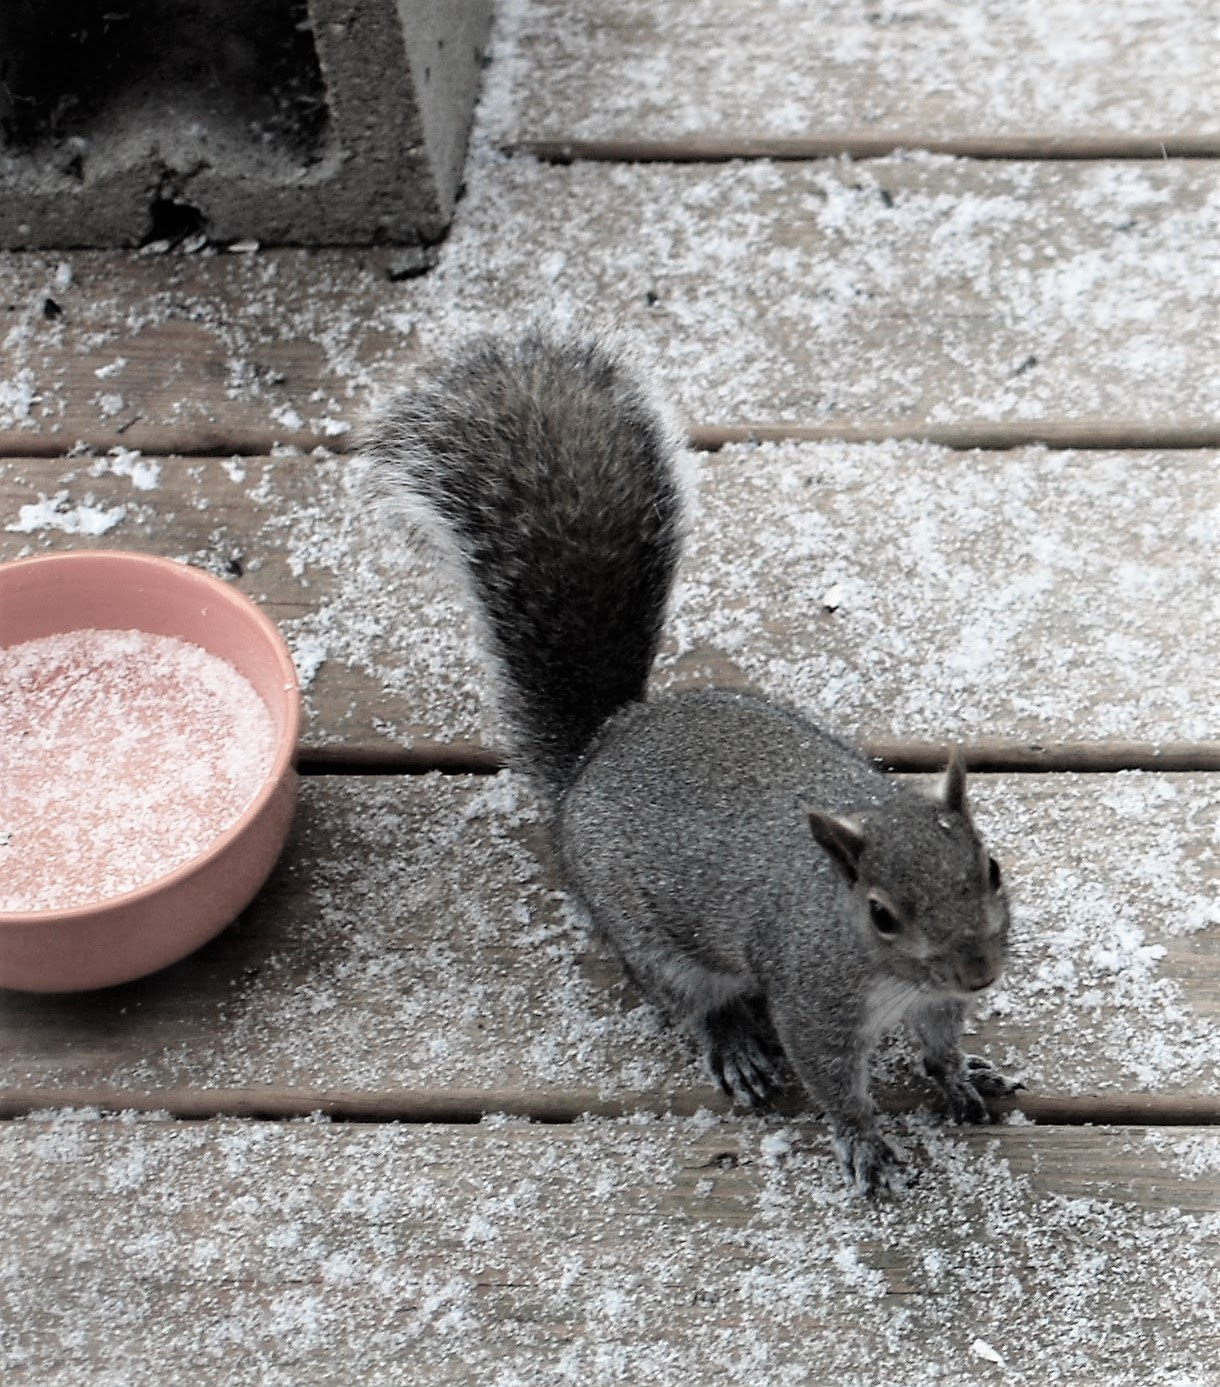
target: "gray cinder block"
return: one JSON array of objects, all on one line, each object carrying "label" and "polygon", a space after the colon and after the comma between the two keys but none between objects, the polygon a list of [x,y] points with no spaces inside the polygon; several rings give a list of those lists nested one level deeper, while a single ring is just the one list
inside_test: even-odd
[{"label": "gray cinder block", "polygon": [[121,246],[200,233],[217,242],[252,238],[268,244],[421,243],[441,237],[451,217],[491,18],[491,0],[122,0],[0,0],[0,245],[11,247]]}]

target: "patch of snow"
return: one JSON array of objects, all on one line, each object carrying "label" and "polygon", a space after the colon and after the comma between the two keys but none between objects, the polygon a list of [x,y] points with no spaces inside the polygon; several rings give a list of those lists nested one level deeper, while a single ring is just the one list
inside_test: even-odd
[{"label": "patch of snow", "polygon": [[122,521],[127,513],[127,506],[99,507],[87,500],[75,505],[69,505],[69,493],[64,490],[49,498],[41,495],[38,502],[24,504],[19,507],[17,520],[6,525],[6,531],[25,534],[53,530],[69,534],[96,537],[106,534]]}]

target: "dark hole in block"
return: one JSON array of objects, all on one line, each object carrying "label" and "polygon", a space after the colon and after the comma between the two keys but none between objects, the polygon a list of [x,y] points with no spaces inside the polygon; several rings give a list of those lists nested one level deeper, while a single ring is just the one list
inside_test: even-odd
[{"label": "dark hole in block", "polygon": [[153,201],[149,210],[150,215],[149,228],[144,242],[167,241],[173,244],[206,231],[206,220],[200,209],[189,204],[168,198],[158,198]]},{"label": "dark hole in block", "polygon": [[225,134],[307,164],[322,156],[328,118],[325,88],[310,27],[307,0],[0,0],[0,130],[11,149],[33,154],[66,141],[88,142],[125,126],[153,130],[167,122],[175,135]]}]

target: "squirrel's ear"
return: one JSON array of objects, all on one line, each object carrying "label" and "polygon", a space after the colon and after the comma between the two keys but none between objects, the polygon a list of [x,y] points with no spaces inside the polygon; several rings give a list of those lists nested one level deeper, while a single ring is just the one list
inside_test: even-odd
[{"label": "squirrel's ear", "polygon": [[849,885],[855,885],[859,877],[859,861],[864,845],[864,836],[859,826],[848,819],[839,818],[810,807],[805,808],[812,834],[815,840],[826,852],[835,868]]},{"label": "squirrel's ear", "polygon": [[951,752],[947,768],[941,780],[936,793],[936,798],[945,808],[960,814],[967,813],[966,798],[966,763],[959,748],[954,747]]}]

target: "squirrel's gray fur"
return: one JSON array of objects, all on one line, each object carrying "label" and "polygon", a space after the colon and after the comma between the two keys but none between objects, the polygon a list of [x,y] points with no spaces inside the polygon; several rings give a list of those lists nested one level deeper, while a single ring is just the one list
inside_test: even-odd
[{"label": "squirrel's gray fur", "polygon": [[1007,952],[1008,913],[999,873],[970,822],[962,761],[955,755],[934,795],[906,789],[796,713],[755,697],[714,691],[644,697],[677,565],[684,519],[676,435],[619,352],[595,338],[530,331],[515,341],[480,339],[467,345],[418,390],[397,396],[370,430],[365,445],[381,496],[424,526],[460,561],[498,671],[517,764],[539,776],[552,795],[561,867],[595,924],[640,988],[700,1040],[712,1074],[735,1100],[753,1106],[779,1087],[781,1055],[828,1114],[847,1177],[864,1192],[900,1182],[898,1155],[881,1134],[868,1088],[867,1060],[879,1036],[906,1019],[957,1121],[986,1120],[985,1098],[1014,1087],[983,1061],[963,1057],[959,1042],[968,1000],[997,977]]}]

